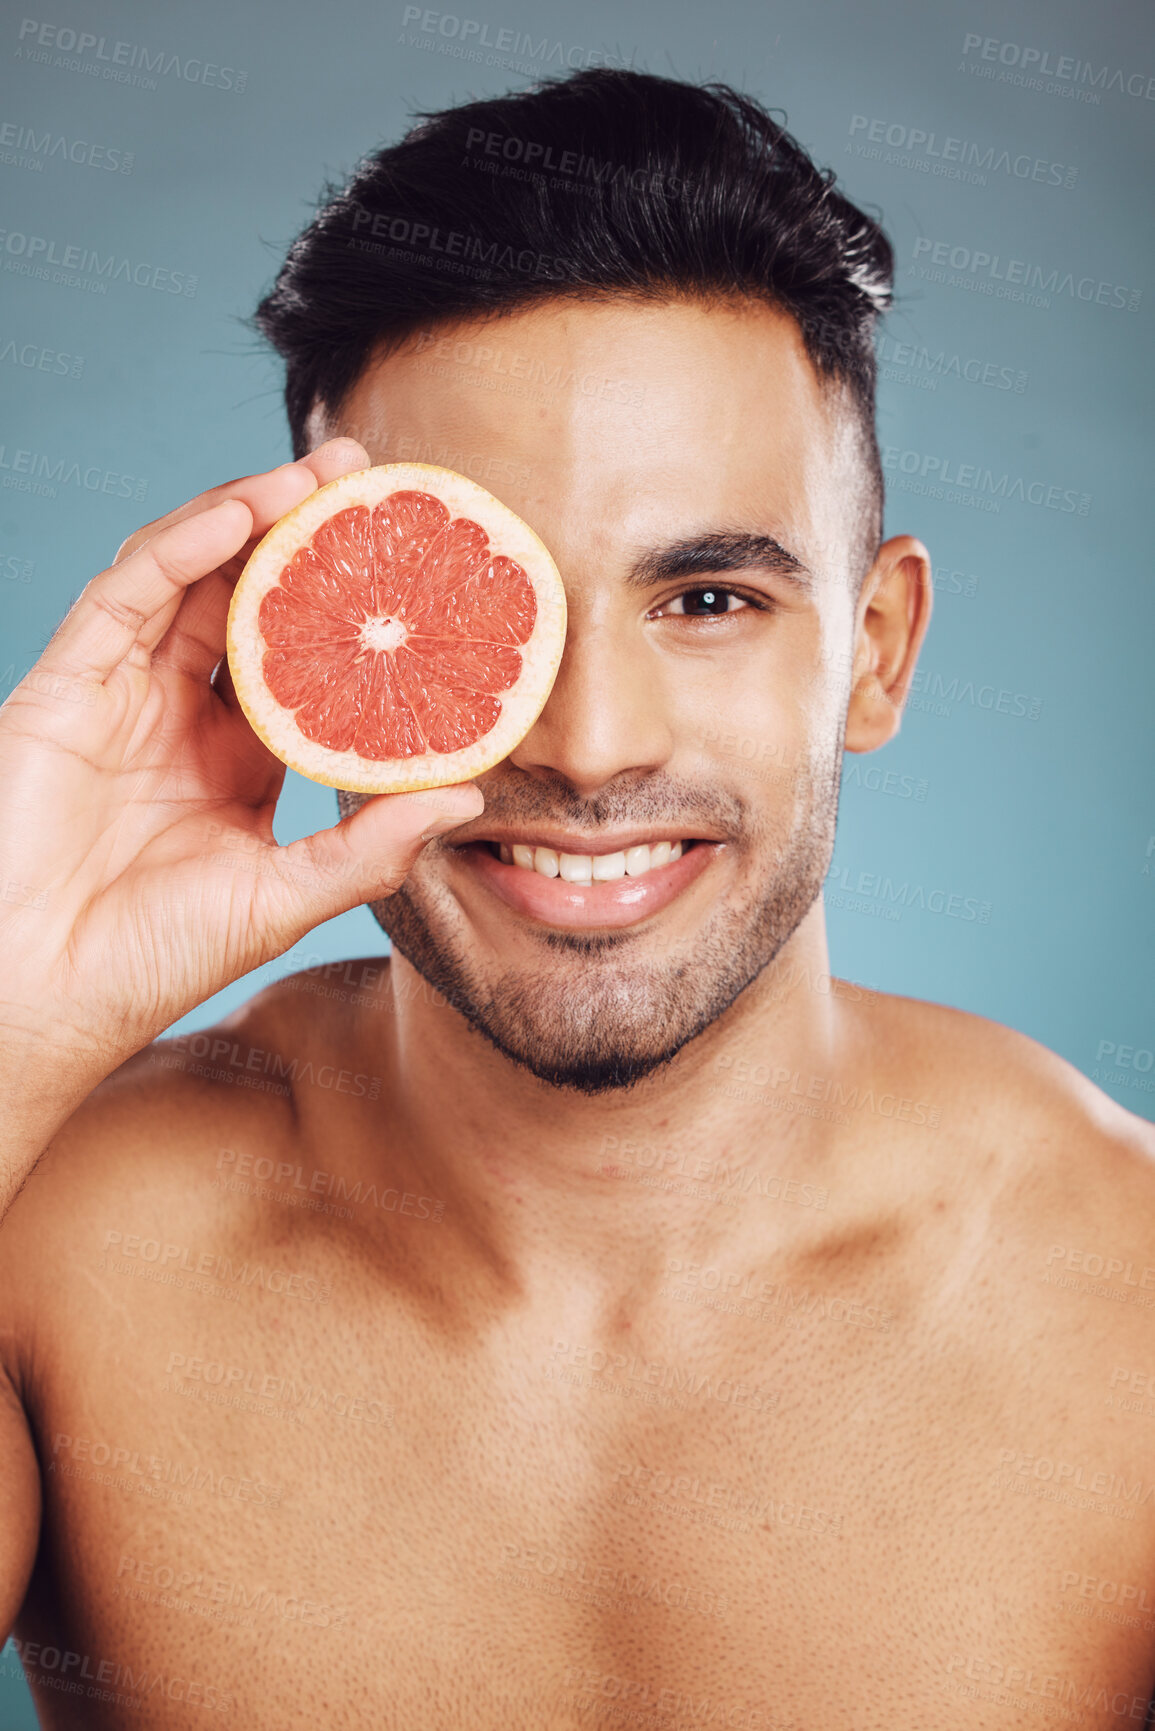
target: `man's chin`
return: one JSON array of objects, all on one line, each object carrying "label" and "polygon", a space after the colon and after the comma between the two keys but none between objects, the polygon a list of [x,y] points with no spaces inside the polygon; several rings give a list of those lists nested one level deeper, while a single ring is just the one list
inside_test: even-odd
[{"label": "man's chin", "polygon": [[642,1053],[613,1048],[546,1051],[539,1041],[532,1050],[515,1046],[480,1019],[470,1023],[498,1052],[549,1086],[590,1097],[631,1088],[672,1061],[686,1042],[679,1041],[663,1051]]},{"label": "man's chin", "polygon": [[630,1088],[667,1065],[714,1018],[712,1013],[688,1025],[684,982],[680,968],[655,981],[652,969],[599,968],[596,984],[589,965],[572,982],[562,983],[556,975],[504,976],[487,989],[422,936],[406,930],[392,906],[391,943],[434,990],[500,1055],[552,1087],[589,1096]]}]

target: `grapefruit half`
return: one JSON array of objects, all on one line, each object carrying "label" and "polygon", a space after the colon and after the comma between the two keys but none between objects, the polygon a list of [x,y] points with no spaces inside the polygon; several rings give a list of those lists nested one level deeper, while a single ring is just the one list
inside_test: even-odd
[{"label": "grapefruit half", "polygon": [[556,564],[538,537],[511,510],[467,477],[432,465],[401,463],[355,471],[321,487],[275,524],[253,551],[234,589],[227,625],[227,659],[238,699],[252,727],[276,757],[309,778],[332,787],[371,794],[419,790],[468,780],[501,762],[526,734],[546,702],[560,663],[566,628],[566,596]]}]

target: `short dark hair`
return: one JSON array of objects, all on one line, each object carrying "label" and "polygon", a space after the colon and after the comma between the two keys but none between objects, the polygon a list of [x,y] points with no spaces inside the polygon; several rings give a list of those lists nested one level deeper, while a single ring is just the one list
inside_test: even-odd
[{"label": "short dark hair", "polygon": [[881,533],[882,477],[874,428],[875,319],[890,306],[894,253],[879,225],[835,190],[833,171],[821,169],[759,103],[723,84],[700,86],[628,70],[597,69],[540,84],[530,90],[423,115],[402,141],[365,157],[346,186],[327,188],[317,215],[293,244],[273,288],[256,309],[256,326],[286,361],[286,404],[296,457],[308,451],[306,422],[315,405],[334,415],[370,360],[429,325],[514,311],[543,299],[611,294],[644,299],[742,297],[763,300],[793,317],[817,373],[845,385],[860,419],[871,500],[866,536],[872,557]]}]

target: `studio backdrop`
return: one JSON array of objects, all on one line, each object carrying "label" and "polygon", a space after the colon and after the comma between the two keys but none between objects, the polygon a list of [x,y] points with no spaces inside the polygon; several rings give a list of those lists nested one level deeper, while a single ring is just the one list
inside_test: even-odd
[{"label": "studio backdrop", "polygon": [[[886,532],[920,535],[935,560],[935,614],[898,739],[877,755],[846,757],[836,851],[825,891],[834,972],[869,986],[966,1008],[1020,1029],[1065,1057],[1133,1112],[1155,1117],[1155,1021],[1151,992],[1155,851],[1152,745],[1155,590],[1150,570],[1152,309],[1150,192],[1155,93],[1155,35],[1147,7],[1117,0],[1091,7],[1068,0],[817,0],[710,0],[468,0],[455,12],[392,0],[179,5],[170,0],[46,0],[33,17],[10,8],[0,36],[0,270],[4,299],[0,338],[0,599],[4,618],[3,693],[27,672],[70,603],[131,531],[210,486],[289,458],[278,368],[246,322],[325,185],[345,178],[363,154],[400,136],[414,115],[589,66],[626,66],[696,82],[721,80],[760,99],[884,226],[896,248],[896,306],[878,336],[880,441],[887,487]],[[199,1007],[178,1028],[199,1030],[279,975],[388,948],[364,908],[319,927],[298,948]],[[289,774],[276,825],[283,842],[335,821],[333,792]],[[11,1731],[37,1723],[12,1650],[0,1658],[0,1726]],[[718,746],[758,764],[761,742],[736,736]]]}]

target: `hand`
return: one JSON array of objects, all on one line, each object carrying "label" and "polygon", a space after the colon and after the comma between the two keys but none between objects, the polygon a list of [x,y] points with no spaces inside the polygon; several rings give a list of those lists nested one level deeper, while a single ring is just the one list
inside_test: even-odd
[{"label": "hand", "polygon": [[78,1068],[90,1087],[203,999],[285,950],[320,922],[398,889],[427,838],[479,814],[484,802],[474,783],[373,799],[343,823],[282,848],[273,838],[273,815],[286,770],[253,733],[234,695],[224,659],[227,614],[233,586],[253,548],[270,526],[320,485],[370,462],[360,444],[341,438],[294,463],[213,489],[135,533],[81,595],[36,665],[0,708],[0,950],[4,958],[0,1038]]}]

